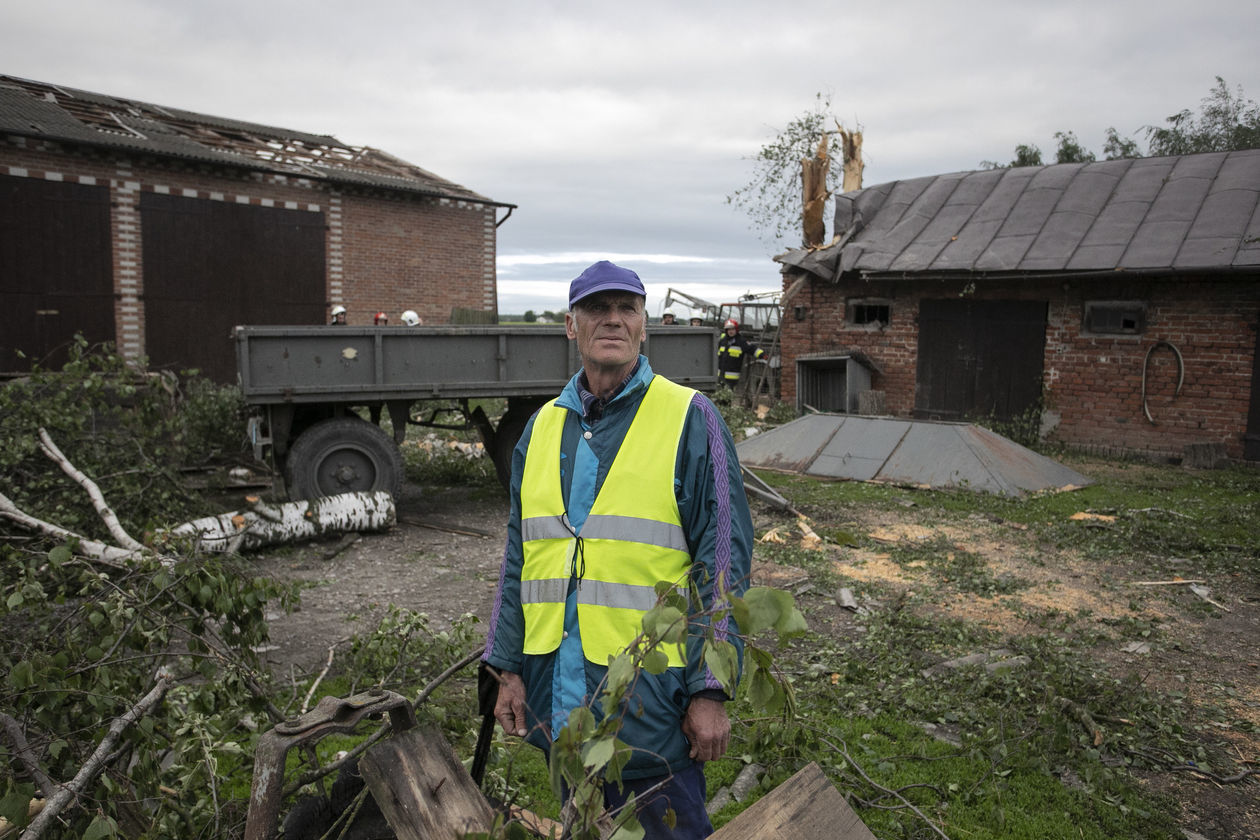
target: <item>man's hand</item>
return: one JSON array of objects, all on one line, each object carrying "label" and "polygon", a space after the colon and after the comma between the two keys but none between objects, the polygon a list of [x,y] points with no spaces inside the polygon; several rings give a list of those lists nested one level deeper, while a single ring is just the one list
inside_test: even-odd
[{"label": "man's hand", "polygon": [[517,674],[505,671],[499,671],[500,682],[498,694],[493,715],[507,734],[523,737],[527,734],[525,719],[525,688],[521,677]]},{"label": "man's hand", "polygon": [[689,755],[694,761],[712,761],[721,758],[727,750],[731,728],[724,702],[701,697],[693,697],[686,711],[682,724],[682,731],[689,741],[691,746]]}]

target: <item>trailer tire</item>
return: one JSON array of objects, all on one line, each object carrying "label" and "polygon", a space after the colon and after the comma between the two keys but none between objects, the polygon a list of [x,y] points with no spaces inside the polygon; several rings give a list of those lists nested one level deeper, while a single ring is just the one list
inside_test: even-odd
[{"label": "trailer tire", "polygon": [[398,445],[380,428],[356,417],[338,417],[321,421],[304,430],[291,447],[285,460],[285,481],[290,499],[309,499],[349,492],[386,491],[397,497],[403,474],[403,461]]}]

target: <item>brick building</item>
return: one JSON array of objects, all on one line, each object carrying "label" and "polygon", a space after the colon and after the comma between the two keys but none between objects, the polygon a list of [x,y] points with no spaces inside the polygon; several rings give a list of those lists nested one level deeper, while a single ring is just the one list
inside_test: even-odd
[{"label": "brick building", "polygon": [[27,370],[33,359],[56,365],[76,331],[92,342],[114,342],[124,355],[174,369],[196,368],[222,382],[236,378],[230,331],[237,324],[327,324],[332,305],[346,305],[350,324],[371,324],[374,312],[385,311],[395,325],[404,309],[415,309],[428,325],[450,323],[454,314],[471,311],[492,322],[497,317],[496,232],[514,206],[492,200],[377,149],[349,146],[332,137],[248,123],[0,75],[0,373]]},{"label": "brick building", "polygon": [[822,410],[853,410],[846,383],[859,383],[873,392],[864,404],[896,416],[951,420],[985,418],[1038,420],[1044,436],[1079,448],[1173,459],[1205,452],[1260,461],[1260,356],[1257,352],[1260,288],[1260,150],[957,173],[889,183],[843,194],[837,202],[835,243],[819,251],[793,251],[776,258],[784,265],[783,398]]}]

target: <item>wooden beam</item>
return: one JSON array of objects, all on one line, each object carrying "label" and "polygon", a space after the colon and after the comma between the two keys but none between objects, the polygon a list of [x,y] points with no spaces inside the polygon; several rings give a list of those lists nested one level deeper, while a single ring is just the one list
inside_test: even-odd
[{"label": "wooden beam", "polygon": [[764,796],[711,836],[710,840],[849,840],[877,840],[814,761]]},{"label": "wooden beam", "polygon": [[400,840],[453,840],[468,833],[491,831],[494,820],[493,811],[447,741],[435,727],[420,727],[396,734],[369,749],[359,763],[359,769],[387,821]]}]

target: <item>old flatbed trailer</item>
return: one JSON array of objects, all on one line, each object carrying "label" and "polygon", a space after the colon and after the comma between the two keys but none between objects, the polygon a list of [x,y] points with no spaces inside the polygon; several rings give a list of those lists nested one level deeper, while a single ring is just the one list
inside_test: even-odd
[{"label": "old flatbed trailer", "polygon": [[[398,490],[402,479],[401,445],[409,425],[452,428],[435,420],[442,408],[452,408],[463,418],[459,428],[476,427],[502,481],[507,479],[512,451],[529,417],[542,404],[556,396],[581,363],[562,326],[492,326],[376,327],[326,326],[241,326],[235,332],[239,380],[246,403],[254,409],[249,428],[256,456],[279,466],[290,498],[309,498],[351,491]],[[649,326],[642,352],[649,357],[654,370],[681,384],[711,392],[716,386],[716,332],[708,327]],[[507,398],[507,409],[496,425],[480,406],[470,407],[470,400]],[[355,411],[364,407],[373,419],[389,416],[393,437]],[[414,416],[433,400],[439,404],[427,421]]]}]

